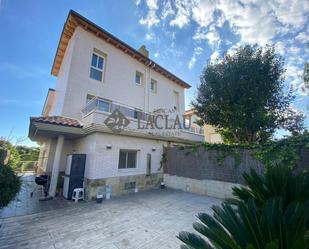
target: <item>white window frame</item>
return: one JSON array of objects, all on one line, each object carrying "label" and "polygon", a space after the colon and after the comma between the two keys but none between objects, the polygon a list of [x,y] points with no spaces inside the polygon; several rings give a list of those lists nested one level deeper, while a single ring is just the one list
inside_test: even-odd
[{"label": "white window frame", "polygon": [[[104,53],[100,52],[96,49],[94,49],[91,55],[90,67],[90,71],[89,75],[90,79],[101,82],[105,81],[104,80],[105,69],[106,61],[106,55]],[[93,69],[101,72],[102,78],[101,76],[101,80],[96,79],[92,77],[91,76],[91,69]],[[92,61],[93,55],[96,55],[98,58],[96,67],[92,65]],[[102,69],[98,67],[99,59],[100,58],[104,59],[103,60],[103,64]]]},{"label": "white window frame", "polygon": [[[135,84],[138,86],[142,86],[143,84],[144,78],[144,74],[139,71],[136,71],[135,74]],[[140,79],[140,83],[137,83],[136,80],[137,75],[139,75]]]},{"label": "white window frame", "polygon": [[[152,93],[157,93],[157,80],[156,80],[152,78],[151,77],[150,85],[150,89]],[[152,89],[152,83],[154,83],[154,89]]]},{"label": "white window frame", "polygon": [[[138,158],[139,152],[138,150],[130,149],[120,149],[119,152],[118,166],[118,170],[136,170],[138,167]],[[128,153],[130,152],[135,152],[136,156],[135,161],[135,167],[131,168],[128,168]],[[126,154],[126,161],[125,166],[127,167],[123,168],[120,168],[120,154],[121,152],[125,152]]]}]

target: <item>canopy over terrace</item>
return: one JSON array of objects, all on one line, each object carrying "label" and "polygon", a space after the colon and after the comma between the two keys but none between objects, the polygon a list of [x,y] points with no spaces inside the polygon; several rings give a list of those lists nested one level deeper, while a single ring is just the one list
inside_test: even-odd
[{"label": "canopy over terrace", "polygon": [[57,116],[47,116],[45,117],[30,117],[29,135],[28,135],[31,140],[39,143],[43,140],[47,138],[56,138],[57,142],[55,154],[52,169],[52,171],[49,192],[49,197],[54,197],[56,193],[57,182],[59,174],[60,161],[61,157],[61,153],[63,149],[64,138],[71,139],[81,137],[84,133],[82,124],[78,120],[65,117]]}]

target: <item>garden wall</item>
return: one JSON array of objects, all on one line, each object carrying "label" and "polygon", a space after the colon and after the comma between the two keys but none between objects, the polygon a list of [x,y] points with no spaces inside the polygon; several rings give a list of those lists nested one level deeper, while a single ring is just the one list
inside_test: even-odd
[{"label": "garden wall", "polygon": [[[250,168],[254,168],[258,173],[263,173],[264,167],[262,163],[253,157],[251,151],[247,149],[237,149],[237,156],[224,154],[224,152],[216,150],[207,150],[202,147],[197,148],[194,152],[186,149],[180,149],[177,147],[170,147],[165,148],[164,171],[164,181],[167,187],[178,189],[189,192],[207,195],[220,198],[225,198],[232,197],[232,186],[239,186],[244,183],[242,175],[245,172],[249,172]],[[296,170],[308,169],[309,163],[309,151],[302,149],[300,152],[300,159]]]}]

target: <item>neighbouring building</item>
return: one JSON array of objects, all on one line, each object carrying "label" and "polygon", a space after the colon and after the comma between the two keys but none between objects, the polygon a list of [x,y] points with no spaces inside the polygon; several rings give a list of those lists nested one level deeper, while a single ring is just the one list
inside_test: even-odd
[{"label": "neighbouring building", "polygon": [[[84,185],[87,199],[93,198],[100,188],[109,185],[112,189],[112,195],[122,194],[133,190],[138,191],[156,186],[162,181],[163,173],[160,164],[164,146],[171,146],[175,144],[190,144],[204,141],[203,129],[167,129],[164,125],[172,123],[176,120],[177,115],[181,116],[185,113],[184,90],[191,86],[149,58],[147,49],[143,45],[138,51],[74,11],[70,11],[64,25],[52,67],[51,74],[57,77],[56,89],[49,89],[43,109],[41,117],[30,117],[29,138],[40,143],[39,170],[50,175],[50,180],[49,196],[55,196],[58,179],[66,169],[68,155],[75,154],[86,154],[86,160],[84,178]],[[161,121],[162,126],[157,129],[140,129],[146,125],[149,117],[158,110],[162,110]],[[162,119],[166,112],[170,112],[167,119]],[[110,124],[115,125],[117,129],[113,130]]]},{"label": "neighbouring building", "polygon": [[[217,132],[216,131],[215,127],[211,125],[205,124],[203,128],[204,131],[203,131],[205,139],[205,142],[210,143],[223,143],[223,140],[220,134]],[[193,108],[186,111],[185,112],[185,116],[189,119],[191,119],[191,128],[190,128],[192,132],[196,132],[200,130],[200,126],[196,124],[196,122],[199,118],[196,114],[194,109]]]}]

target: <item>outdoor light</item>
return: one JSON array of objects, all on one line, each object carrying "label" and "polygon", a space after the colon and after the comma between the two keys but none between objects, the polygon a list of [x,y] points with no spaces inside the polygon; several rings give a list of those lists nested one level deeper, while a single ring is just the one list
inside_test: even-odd
[{"label": "outdoor light", "polygon": [[111,144],[107,144],[106,147],[106,149],[112,149],[112,145]]},{"label": "outdoor light", "polygon": [[152,151],[156,151],[156,147],[155,149],[153,146]]}]

